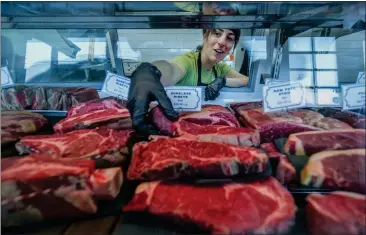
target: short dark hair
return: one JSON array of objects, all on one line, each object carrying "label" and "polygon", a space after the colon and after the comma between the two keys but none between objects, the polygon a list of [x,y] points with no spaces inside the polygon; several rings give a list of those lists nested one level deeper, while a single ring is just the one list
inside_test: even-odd
[{"label": "short dark hair", "polygon": [[[234,42],[234,46],[233,48],[235,49],[240,37],[241,31],[240,29],[227,29],[230,30],[233,32],[235,37]],[[208,36],[217,29],[203,29],[203,34],[204,38],[206,33],[207,35]]]}]

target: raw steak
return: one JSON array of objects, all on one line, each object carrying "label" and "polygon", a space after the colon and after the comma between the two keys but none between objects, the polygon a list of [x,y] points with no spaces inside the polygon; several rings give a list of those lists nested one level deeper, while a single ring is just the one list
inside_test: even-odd
[{"label": "raw steak", "polygon": [[[234,121],[226,123],[226,121],[235,119],[235,117],[224,108],[220,106],[208,106],[206,105],[201,113],[182,114],[179,120],[175,122],[172,122],[165,117],[159,106],[153,108],[152,111],[155,122],[155,124],[163,134],[171,135],[176,137],[181,136],[188,138],[192,138],[200,141],[204,141],[246,146],[258,146],[260,142],[258,132],[251,128],[244,128],[231,126]],[[208,114],[211,115],[212,123],[208,122],[207,117],[203,116]],[[220,120],[215,119],[220,115],[228,119]],[[210,114],[209,113],[217,109],[220,112]],[[198,119],[201,115],[204,119]],[[221,125],[217,124],[221,122]]]},{"label": "raw steak", "polygon": [[260,132],[260,138],[262,143],[268,142],[272,142],[274,139],[286,137],[291,134],[299,132],[308,131],[320,130],[321,129],[304,123],[301,117],[304,115],[305,110],[298,112],[293,111],[289,112],[282,112],[264,113],[259,102],[254,102],[241,105],[237,103],[230,106],[233,108],[242,123],[246,126],[254,128]]},{"label": "raw steak", "polygon": [[134,145],[131,163],[127,175],[128,179],[139,180],[149,180],[176,179],[188,177],[204,177],[209,178],[235,176],[241,174],[260,173],[264,173],[267,167],[268,157],[263,151],[252,147],[238,146],[208,142],[202,142],[194,140],[182,138],[172,138],[165,137],[158,138],[150,142],[141,142]]},{"label": "raw steak", "polygon": [[365,168],[366,156],[365,149],[351,149],[349,150],[330,150],[317,153],[311,156],[301,173],[301,184],[307,185],[319,188],[337,189],[358,192],[366,193],[366,179]]},{"label": "raw steak", "polygon": [[25,86],[19,86],[15,87],[9,88],[2,90],[1,97],[1,109],[4,110],[67,110],[73,105],[95,99],[98,99],[99,97],[97,90],[93,88],[75,87],[41,87],[33,86],[29,87]]},{"label": "raw steak", "polygon": [[[27,194],[58,188],[62,186],[67,186],[76,184],[83,189],[88,189],[92,191],[96,199],[112,199],[116,197],[121,187],[123,179],[122,171],[119,167],[103,169],[95,169],[95,161],[87,159],[51,158],[47,155],[37,154],[32,154],[25,157],[14,157],[1,159],[1,166],[2,164],[1,175],[2,185],[15,182],[20,190],[22,195]],[[5,194],[1,199],[7,199]]]},{"label": "raw steak", "polygon": [[338,109],[332,108],[323,108],[317,111],[321,112],[324,116],[340,120],[341,121],[345,123],[346,123],[354,128],[365,129],[366,127],[366,120],[365,115],[349,111],[343,111]]},{"label": "raw steak", "polygon": [[347,129],[345,130],[330,130],[305,132],[293,134],[290,135],[284,147],[284,152],[293,155],[297,155],[310,156],[311,154],[325,150],[338,150],[345,149],[366,148],[366,134],[365,130],[359,129]]},{"label": "raw steak", "polygon": [[327,195],[317,194],[310,194],[306,199],[308,203],[306,209],[308,229],[312,235],[345,235],[343,234],[351,235],[359,235],[366,234],[366,197],[365,195],[348,192],[342,192],[334,192]]},{"label": "raw steak", "polygon": [[333,118],[327,117],[325,117],[321,114],[320,113],[305,109],[300,109],[293,111],[288,111],[291,115],[299,117],[303,122],[305,124],[320,128],[325,130],[344,129],[352,129],[352,127],[346,123],[343,122]]},{"label": "raw steak", "polygon": [[318,127],[325,130],[329,130],[344,129],[353,129],[351,126],[343,122],[333,118],[328,117],[324,117],[319,120],[320,121],[314,122],[313,121],[313,126]]},{"label": "raw steak", "polygon": [[183,136],[187,138],[191,138],[200,141],[213,142],[244,146],[259,146],[260,141],[259,132],[251,128],[232,127],[228,126],[214,125],[207,125],[203,126],[188,122],[184,120],[181,120],[177,122],[176,121],[177,127],[175,136]]},{"label": "raw steak", "polygon": [[100,99],[94,100],[87,102],[78,104],[73,106],[69,109],[67,113],[67,117],[76,116],[83,114],[85,114],[99,110],[112,109],[125,109],[126,107],[126,103],[122,100],[120,100],[114,97],[107,97]]},{"label": "raw steak", "polygon": [[280,181],[282,184],[286,184],[294,180],[296,180],[296,170],[286,155],[279,152],[275,145],[272,143],[265,143],[260,145],[261,148],[266,150],[267,154],[269,157],[272,166],[277,166],[276,168],[275,175],[276,179]]},{"label": "raw steak", "polygon": [[44,220],[65,218],[64,219],[76,218],[96,213],[97,209],[91,190],[80,190],[72,186],[62,186],[53,190],[46,190],[42,192],[23,195],[18,195],[16,189],[10,184],[5,187],[2,187],[2,193],[6,194],[13,193],[14,200],[2,200],[1,213],[1,221],[2,227],[17,226],[37,222]]},{"label": "raw steak", "polygon": [[22,137],[36,132],[44,126],[48,122],[46,118],[39,114],[22,111],[1,111],[1,144],[6,144],[18,141]]},{"label": "raw steak", "polygon": [[64,134],[29,136],[22,138],[16,145],[17,150],[21,154],[28,152],[44,153],[60,158],[101,158],[114,164],[118,164],[124,160],[124,156],[120,153],[127,153],[128,150],[126,145],[131,132],[130,130],[118,130],[103,128],[98,128],[96,129],[80,130],[74,131]]},{"label": "raw steak", "polygon": [[146,211],[151,214],[179,224],[186,222],[194,224],[204,231],[217,234],[279,234],[287,232],[292,225],[295,217],[296,208],[294,200],[289,192],[277,181],[271,177],[265,180],[248,183],[229,183],[221,185],[197,185],[174,184],[159,182],[142,183],[138,187],[132,200],[123,209],[124,212],[136,211],[141,212]]},{"label": "raw steak", "polygon": [[93,192],[88,185],[88,181],[94,167],[94,160],[76,159],[72,161],[69,159],[50,159],[46,156],[38,155],[31,155],[24,158],[8,158],[0,160],[2,164],[1,175],[1,198],[2,226],[20,225],[26,223],[49,219],[76,217],[96,212],[97,208],[93,196]]},{"label": "raw steak", "polygon": [[32,98],[27,96],[26,89],[25,91],[25,86],[16,86],[14,87],[13,87],[2,89],[1,94],[1,110],[26,110],[31,109],[32,105]]},{"label": "raw steak", "polygon": [[64,133],[75,130],[84,129],[94,128],[102,125],[106,126],[110,125],[115,126],[117,123],[119,128],[110,128],[113,129],[131,129],[131,121],[129,112],[127,108],[117,109],[104,109],[82,114],[69,117],[66,118],[54,125],[54,131],[57,133]]},{"label": "raw steak", "polygon": [[170,135],[174,135],[174,134],[179,126],[179,121],[182,120],[200,125],[216,125],[236,127],[241,127],[238,121],[235,117],[230,111],[223,107],[218,105],[202,105],[202,111],[198,112],[189,112],[181,113],[178,122],[172,122],[165,117],[160,107],[161,106],[155,106],[151,111],[153,118],[153,122],[160,131],[165,134]]}]

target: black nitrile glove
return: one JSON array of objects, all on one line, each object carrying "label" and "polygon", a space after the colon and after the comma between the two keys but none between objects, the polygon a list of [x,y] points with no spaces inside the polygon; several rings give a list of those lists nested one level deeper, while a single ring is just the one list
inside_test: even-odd
[{"label": "black nitrile glove", "polygon": [[174,121],[178,120],[178,114],[174,110],[172,104],[165,91],[163,86],[160,81],[161,73],[156,67],[149,63],[141,63],[136,69],[133,73],[131,77],[131,82],[128,95],[127,107],[131,115],[132,123],[132,127],[139,133],[146,135],[150,135],[158,134],[158,131],[154,125],[148,119],[147,114],[150,102],[157,100],[161,107],[165,115],[169,120]]},{"label": "black nitrile glove", "polygon": [[220,92],[219,92],[226,84],[226,79],[223,75],[222,77],[218,77],[208,85],[205,89],[205,101],[210,100],[215,100],[220,94]]}]

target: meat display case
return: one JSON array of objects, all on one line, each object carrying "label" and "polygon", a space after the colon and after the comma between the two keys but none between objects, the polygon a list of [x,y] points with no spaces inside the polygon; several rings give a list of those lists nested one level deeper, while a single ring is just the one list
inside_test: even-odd
[{"label": "meat display case", "polygon": [[[5,73],[13,84],[7,85],[2,83],[2,110],[19,110],[24,97],[13,91],[31,90],[23,94],[33,94],[25,100],[40,100],[37,90],[41,90],[40,94],[51,94],[56,87],[64,97],[70,97],[74,94],[71,88],[87,88],[96,90],[100,99],[110,95],[101,91],[107,72],[111,72],[129,78],[137,66],[142,62],[152,62],[158,60],[169,60],[177,56],[193,50],[202,43],[202,28],[237,28],[241,30],[240,40],[232,56],[224,59],[225,63],[240,73],[249,77],[248,86],[237,88],[224,87],[220,92],[220,96],[215,101],[202,101],[202,104],[228,106],[233,103],[254,102],[263,100],[263,88],[267,82],[290,82],[303,81],[306,85],[306,109],[317,112],[327,117],[335,117],[336,113],[343,113],[342,108],[343,99],[341,86],[360,83],[366,69],[365,2],[235,2],[217,3],[218,8],[229,9],[233,12],[225,16],[203,11],[213,4],[197,2],[9,2],[1,2],[1,46],[2,80]],[[30,112],[42,114],[49,122],[38,134],[53,134],[52,126],[66,117],[67,111],[74,104],[95,99],[95,93],[91,92],[84,95],[85,101],[66,102],[66,106],[52,105],[51,95],[42,97],[50,104],[40,109],[32,108],[41,106],[33,104],[24,109]],[[304,218],[305,197],[310,193],[326,194],[333,190],[301,186],[298,182],[285,185],[294,198],[299,209],[296,218],[296,223],[291,234],[307,234]],[[164,223],[147,218],[151,223],[140,225],[135,223],[144,217],[136,217],[132,216],[124,219],[119,229],[115,230],[114,234],[125,233],[143,234],[164,232],[168,233],[172,232],[170,227],[165,230]],[[102,203],[101,216],[119,214],[121,206],[129,201],[137,184],[126,181],[115,201]],[[299,173],[307,161],[288,154],[289,159]],[[2,147],[2,157],[15,156],[17,152],[14,145]],[[365,115],[365,107],[352,110],[348,114],[359,118]],[[287,138],[278,138],[274,143],[282,154]],[[279,162],[271,162],[273,170]],[[340,117],[336,120],[346,121]]]}]

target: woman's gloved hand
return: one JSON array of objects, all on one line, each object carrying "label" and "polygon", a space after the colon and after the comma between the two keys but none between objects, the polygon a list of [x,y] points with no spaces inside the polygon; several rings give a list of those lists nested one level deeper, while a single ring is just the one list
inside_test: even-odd
[{"label": "woman's gloved hand", "polygon": [[205,89],[205,101],[210,100],[215,100],[220,94],[220,92],[219,92],[226,84],[226,79],[223,75],[222,77],[218,77],[208,85]]},{"label": "woman's gloved hand", "polygon": [[131,82],[128,95],[127,107],[131,115],[132,122],[132,126],[138,133],[150,135],[151,134],[157,134],[158,131],[154,125],[148,119],[147,115],[150,102],[157,100],[161,107],[165,115],[169,120],[174,121],[178,120],[178,113],[174,111],[172,104],[164,89],[164,88],[160,81],[161,76],[161,72],[153,65],[149,63],[141,63],[136,69],[133,73],[131,77]]}]

